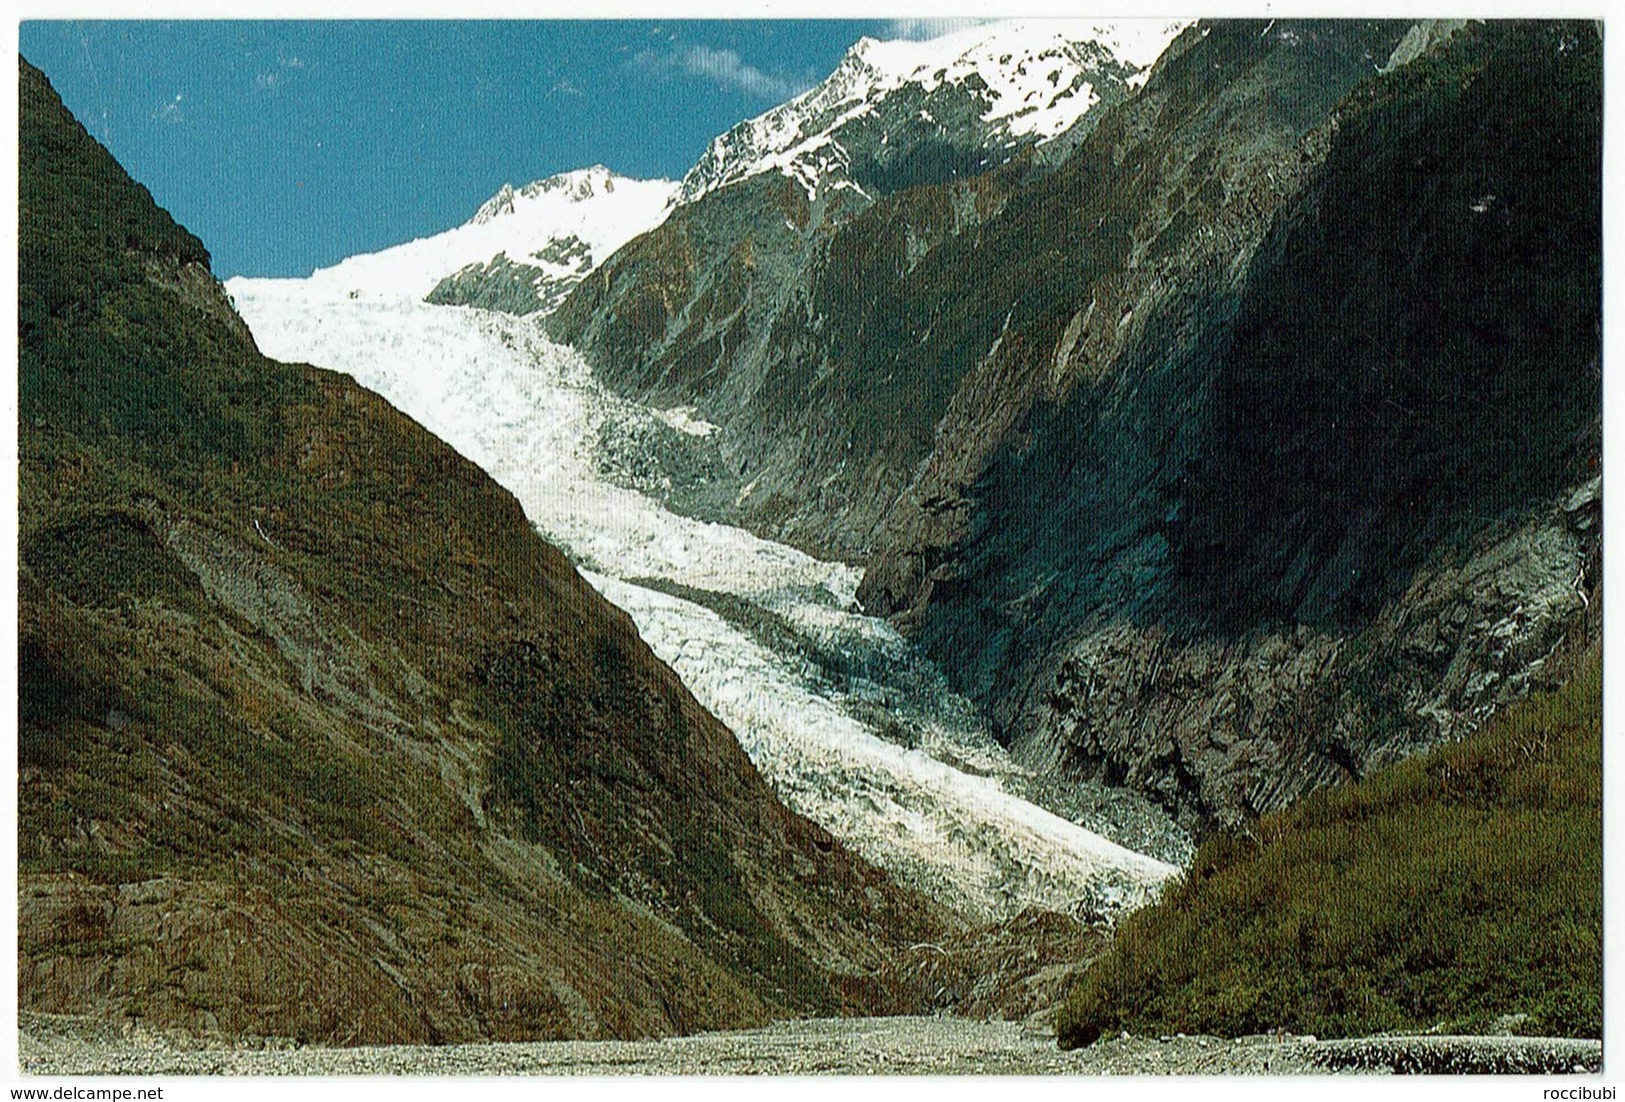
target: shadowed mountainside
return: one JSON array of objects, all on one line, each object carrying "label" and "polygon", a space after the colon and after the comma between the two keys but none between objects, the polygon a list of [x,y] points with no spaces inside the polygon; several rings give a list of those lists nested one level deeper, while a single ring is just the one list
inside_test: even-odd
[{"label": "shadowed mountainside", "polygon": [[1181,246],[1152,244],[1126,275],[1142,289],[1105,305],[1118,334],[1096,350],[1087,343],[1101,300],[1080,306],[1079,338],[1044,341],[1012,362],[1015,377],[1082,375],[1050,395],[1030,381],[1031,407],[991,434],[985,418],[960,418],[943,438],[997,440],[980,462],[952,464],[940,446],[921,489],[893,512],[861,597],[902,616],[994,715],[1027,759],[1139,786],[1198,823],[1257,813],[1465,731],[1523,692],[1547,652],[1599,593],[1600,302],[1599,41],[1590,24],[1471,25],[1431,52],[1361,86],[1280,165],[1254,167],[1244,179],[1273,195],[1274,216],[1225,243],[1225,218],[1186,224]]}]

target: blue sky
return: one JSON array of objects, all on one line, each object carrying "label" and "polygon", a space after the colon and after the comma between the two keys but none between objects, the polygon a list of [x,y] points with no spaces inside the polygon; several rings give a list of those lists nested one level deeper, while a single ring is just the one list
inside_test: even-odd
[{"label": "blue sky", "polygon": [[828,73],[859,35],[924,37],[943,28],[870,21],[680,21],[389,22],[24,22],[20,34],[21,54],[45,72],[76,116],[167,209],[209,245],[218,275],[292,275],[458,224],[505,181],[517,184],[597,162],[632,176],[681,176],[714,135],[802,90]]}]

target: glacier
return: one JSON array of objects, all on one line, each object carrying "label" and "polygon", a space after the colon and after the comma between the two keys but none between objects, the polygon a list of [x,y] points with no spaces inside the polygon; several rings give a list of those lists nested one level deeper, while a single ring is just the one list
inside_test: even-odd
[{"label": "glacier", "polygon": [[[1105,918],[1151,900],[1177,867],[1123,847],[1021,797],[1023,776],[973,712],[888,624],[856,611],[857,567],[819,559],[737,528],[674,514],[657,500],[603,478],[593,450],[605,423],[660,423],[670,431],[707,432],[686,410],[657,411],[616,397],[598,384],[579,352],[546,339],[534,321],[470,307],[433,305],[403,296],[351,296],[329,281],[235,279],[225,286],[266,355],[346,372],[456,448],[514,494],[537,529],[573,557],[591,584],[629,613],[652,650],[675,670],[699,701],[728,725],[781,800],[893,875],[974,920],[998,920],[1032,907]],[[799,646],[786,653],[694,596],[744,604]],[[838,654],[849,669],[834,677],[818,655]],[[905,744],[881,736],[886,730],[911,732]]]},{"label": "glacier", "polygon": [[686,201],[748,176],[778,170],[815,192],[857,185],[845,175],[848,152],[836,132],[883,107],[897,89],[972,88],[993,136],[1046,142],[1073,127],[1098,99],[1089,74],[1132,72],[1134,86],[1188,21],[1016,20],[977,25],[927,42],[859,40],[826,82],[717,138],[682,182],[628,180],[599,165],[497,192],[462,227],[324,268],[303,279],[232,279],[226,288],[266,354],[348,373],[452,445],[513,493],[538,531],[566,551],[592,585],[631,615],[643,637],[704,705],[728,725],[781,800],[887,871],[973,920],[998,920],[1032,907],[1105,919],[1152,899],[1179,868],[1080,825],[1085,822],[1181,861],[1189,842],[1170,822],[1144,832],[1101,804],[1065,795],[1012,760],[973,707],[889,623],[860,614],[855,599],[862,572],[731,527],[680,514],[649,493],[671,485],[661,432],[703,453],[719,430],[688,407],[656,409],[625,400],[600,385],[580,353],[547,339],[534,318],[422,301],[446,276],[504,255],[565,290]]}]

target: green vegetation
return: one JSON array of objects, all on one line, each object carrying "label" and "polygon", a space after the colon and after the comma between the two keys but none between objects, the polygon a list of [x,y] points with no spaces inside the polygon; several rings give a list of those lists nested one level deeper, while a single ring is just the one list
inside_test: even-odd
[{"label": "green vegetation", "polygon": [[[19,397],[22,422],[38,432],[32,444],[45,447],[63,429],[98,439],[98,444],[191,479],[210,459],[244,460],[266,445],[276,429],[278,408],[302,382],[296,372],[261,372],[252,347],[195,302],[176,310],[175,293],[158,283],[193,267],[207,284],[208,253],[198,239],[176,224],[66,112],[43,81],[22,81],[19,164],[50,169],[19,174]],[[207,385],[200,385],[194,369],[202,362],[214,367]]]},{"label": "green vegetation", "polygon": [[1517,1030],[1537,1034],[1600,1036],[1602,975],[1601,662],[1594,649],[1563,688],[1532,695],[1470,738],[1337,789],[1318,793],[1285,812],[1263,818],[1248,834],[1215,836],[1201,848],[1188,874],[1156,905],[1132,916],[1118,929],[1112,951],[1086,973],[1058,1020],[1061,1044],[1073,1048],[1112,1032],[1245,1034],[1280,1029],[1332,1037],[1405,1030],[1487,1030],[1503,1015],[1517,1016]]}]

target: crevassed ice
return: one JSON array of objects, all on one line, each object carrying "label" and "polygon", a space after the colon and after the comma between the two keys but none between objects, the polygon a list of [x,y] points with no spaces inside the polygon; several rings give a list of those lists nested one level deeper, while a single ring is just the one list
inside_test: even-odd
[{"label": "crevassed ice", "polygon": [[[854,611],[859,572],[731,527],[677,516],[652,499],[600,479],[592,450],[605,419],[661,418],[693,426],[686,411],[650,411],[609,394],[597,385],[579,353],[546,340],[532,322],[498,313],[398,299],[349,299],[314,281],[236,279],[226,285],[266,354],[347,372],[455,447],[513,492],[540,531],[574,555],[593,585],[632,615],[644,637],[706,707],[728,724],[779,797],[895,876],[971,916],[997,919],[1030,907],[1111,912],[1144,902],[1175,869],[1122,847],[1007,792],[998,778],[1020,773],[1000,747],[966,719],[970,708],[939,685],[926,685],[910,705],[919,711],[922,750],[909,750],[876,737],[857,704],[865,694],[861,678],[836,688],[803,658],[776,653],[706,608],[626,581],[652,577],[743,598],[782,618],[809,641],[847,653],[895,658],[909,648],[889,625]],[[976,775],[953,767],[925,749],[975,768]]]},{"label": "crevassed ice", "polygon": [[776,656],[705,608],[608,577],[588,573],[588,578],[605,596],[631,614],[645,639],[719,719],[733,728],[760,771],[785,802],[902,879],[964,912],[1005,917],[1028,907],[1058,909],[1084,902],[1105,912],[1140,903],[1173,869],[1126,849],[1003,790],[993,778],[967,774],[914,749],[905,749],[879,738],[828,698],[803,685],[793,664]]},{"label": "crevassed ice", "polygon": [[266,355],[345,371],[448,442],[517,496],[533,523],[583,561],[618,577],[663,577],[692,587],[751,595],[790,585],[826,588],[836,600],[850,600],[859,580],[855,568],[819,561],[798,550],[757,538],[738,528],[677,516],[646,496],[600,481],[589,450],[599,423],[630,405],[596,387],[584,362],[573,350],[547,341],[533,324],[509,315],[470,308],[436,306],[409,300],[352,300],[311,295],[306,281],[235,279],[226,285]]}]

